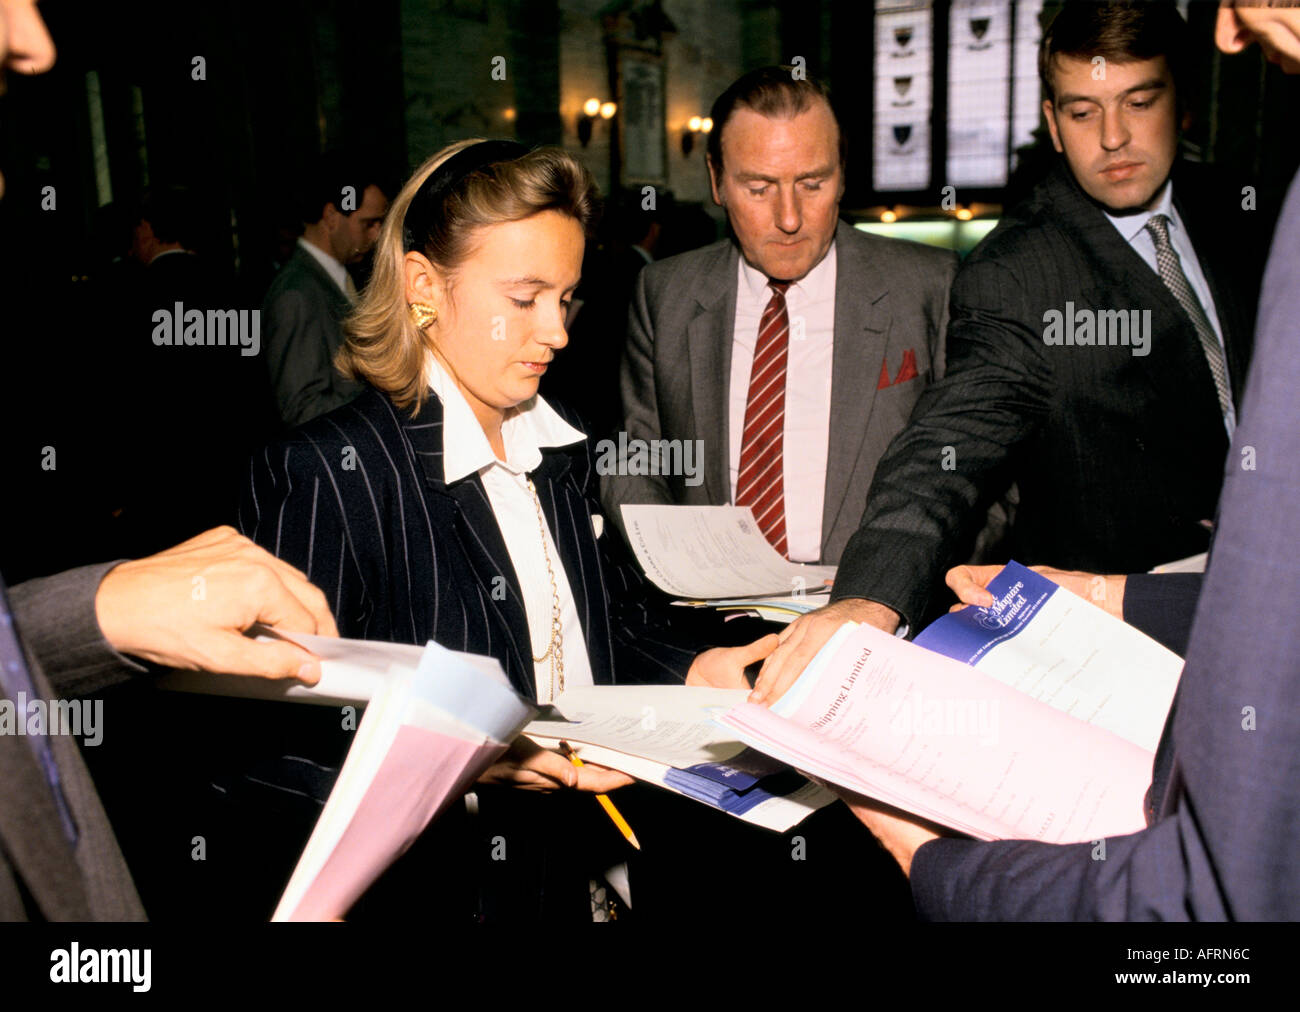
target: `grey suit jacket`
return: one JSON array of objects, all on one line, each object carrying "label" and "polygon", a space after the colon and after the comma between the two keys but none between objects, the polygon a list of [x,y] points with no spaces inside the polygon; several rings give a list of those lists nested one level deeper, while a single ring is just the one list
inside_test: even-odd
[{"label": "grey suit jacket", "polygon": [[[79,833],[75,848],[67,841],[47,780],[26,738],[6,733],[0,739],[0,920],[144,920],[143,908],[74,737],[52,735],[49,739],[68,804]],[[103,575],[115,562],[77,569],[17,585],[9,592],[13,615],[36,691],[44,699],[92,693],[144,669],[122,657],[105,640],[96,621],[94,597]]]},{"label": "grey suit jacket", "polygon": [[341,322],[352,307],[347,297],[311,253],[298,246],[269,287],[262,310],[266,362],[279,414],[286,426],[297,425],[350,401],[361,392],[361,386],[337,373],[332,361],[344,340]]},{"label": "grey suit jacket", "polygon": [[[835,236],[837,263],[830,431],[822,524],[821,563],[835,564],[860,521],[877,461],[906,422],[922,389],[942,372],[949,287],[958,264],[956,254],[918,244],[868,235],[840,222]],[[685,475],[603,475],[602,498],[607,512],[622,529],[622,503],[717,505],[730,503],[728,401],[739,261],[737,245],[727,240],[647,266],[637,278],[621,375],[626,440],[702,440],[703,482],[688,486]],[[899,375],[907,351],[914,355],[917,377],[877,390],[884,361],[891,376]]]}]

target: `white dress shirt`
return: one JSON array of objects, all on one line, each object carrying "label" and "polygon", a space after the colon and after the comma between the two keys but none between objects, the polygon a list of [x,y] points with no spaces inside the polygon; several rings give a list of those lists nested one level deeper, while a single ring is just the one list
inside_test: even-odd
[{"label": "white dress shirt", "polygon": [[[792,283],[785,294],[790,326],[786,378],[783,455],[785,517],[788,554],[793,562],[818,562],[821,556],[822,522],[829,443],[836,281],[836,250],[833,242],[826,256],[802,280]],[[729,469],[731,502],[735,502],[751,370],[762,315],[772,294],[767,277],[740,257],[729,391]]]},{"label": "white dress shirt", "polygon": [[304,238],[300,236],[297,240],[298,245],[311,254],[344,293],[350,301],[355,301],[355,287],[352,283],[345,266],[331,255]]},{"label": "white dress shirt", "polygon": [[1107,213],[1107,217],[1125,240],[1159,276],[1154,239],[1144,226],[1155,214],[1164,214],[1169,220],[1168,232],[1171,244],[1178,256],[1181,267],[1215,334],[1221,347],[1225,348],[1224,362],[1225,374],[1227,369],[1226,349],[1221,328],[1210,289],[1187,231],[1173,203],[1171,181],[1167,181],[1154,208],[1125,216],[1117,216]]},{"label": "white dress shirt", "polygon": [[[501,431],[507,460],[499,461],[473,411],[449,374],[431,354],[426,372],[432,390],[444,405],[443,442],[444,479],[450,483],[476,472],[482,481],[521,588],[530,634],[532,657],[542,656],[551,640],[553,597],[545,556],[549,554],[561,608],[563,668],[566,688],[593,684],[590,659],[566,572],[551,534],[539,524],[536,502],[528,487],[527,473],[542,463],[541,447],[570,445],[587,437],[567,423],[538,395],[518,406],[504,421]],[[537,702],[549,702],[552,697],[550,657],[534,666]]]}]

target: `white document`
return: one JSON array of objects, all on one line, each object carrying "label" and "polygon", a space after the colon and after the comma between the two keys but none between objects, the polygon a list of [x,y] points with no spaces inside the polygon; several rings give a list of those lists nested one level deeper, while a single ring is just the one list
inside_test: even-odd
[{"label": "white document", "polygon": [[[321,661],[321,678],[315,686],[307,686],[293,679],[279,680],[236,675],[174,670],[160,677],[158,686],[171,690],[278,701],[293,701],[332,705],[366,703],[400,671],[415,671],[427,648],[422,646],[319,636],[288,632],[262,627],[252,630],[258,640],[286,639],[315,654]],[[458,663],[467,664],[494,680],[509,685],[495,658],[457,653]]]},{"label": "white document", "polygon": [[631,546],[646,576],[668,594],[681,598],[706,599],[800,594],[820,591],[835,577],[836,567],[792,563],[777,553],[759,529],[748,506],[625,505],[621,507]]},{"label": "white document", "polygon": [[916,644],[969,664],[1005,684],[1082,721],[1106,729],[1148,751],[1155,752],[1182,672],[1183,659],[1143,633],[1031,570],[1012,562],[988,586],[996,601],[990,608],[967,608],[937,620],[916,639]]},{"label": "white document", "polygon": [[[747,691],[673,685],[592,686],[569,690],[554,701],[554,708],[567,720],[539,719],[526,726],[523,733],[545,748],[555,748],[560,740],[568,742],[582,759],[622,771],[639,779],[684,794],[668,781],[671,770],[686,770],[701,764],[726,763],[746,750],[746,746],[716,722],[717,717],[746,700]],[[742,820],[783,832],[836,798],[818,785],[807,783],[789,795],[770,798],[737,815]]]}]

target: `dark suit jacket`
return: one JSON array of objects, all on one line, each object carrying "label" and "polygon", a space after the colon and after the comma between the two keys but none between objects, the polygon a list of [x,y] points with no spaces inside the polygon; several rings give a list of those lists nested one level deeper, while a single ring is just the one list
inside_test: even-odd
[{"label": "dark suit jacket", "polygon": [[[836,283],[830,429],[822,525],[821,562],[835,565],[859,522],[878,459],[905,423],[923,387],[942,372],[948,289],[958,261],[952,252],[869,235],[841,222],[836,230]],[[622,503],[717,505],[730,503],[728,405],[739,254],[733,241],[724,241],[649,265],[638,275],[622,369],[623,414],[628,440],[703,440],[703,484],[687,485],[684,476],[605,475],[601,494],[608,513],[622,529]],[[915,361],[916,377],[877,390],[884,363],[891,378],[899,375],[909,352]]]},{"label": "dark suit jacket", "polygon": [[315,258],[299,245],[270,285],[263,304],[263,351],[280,417],[287,426],[297,425],[346,403],[360,392],[361,386],[337,373],[332,360],[345,339],[340,323],[351,309],[350,301]]},{"label": "dark suit jacket", "polygon": [[[953,285],[945,377],[924,391],[909,422],[879,465],[861,526],[844,552],[832,597],[864,597],[888,605],[916,627],[947,567],[959,561],[988,504],[1014,480],[1020,492],[1008,553],[1028,563],[1099,572],[1133,572],[1205,550],[1219,492],[1227,439],[1211,375],[1191,322],[1162,282],[1083,192],[1062,161],[1026,203],[1011,211],[963,264]],[[1216,229],[1236,226],[1239,202],[1201,200],[1199,182],[1182,169],[1174,175],[1174,196],[1213,294],[1237,399],[1246,373],[1255,290],[1239,238],[1227,243]],[[1065,311],[1069,301],[1078,309],[1151,310],[1150,352],[1137,357],[1125,346],[1048,346],[1043,342],[1047,310]]]},{"label": "dark suit jacket", "polygon": [[[3,734],[0,741],[0,920],[144,920],[144,910],[74,738],[54,734],[48,738],[59,770],[62,787],[79,832],[75,848],[67,841],[46,777],[25,737]],[[13,616],[37,694],[45,699],[93,692],[143,669],[122,657],[104,640],[95,615],[94,598],[103,575],[115,562],[73,570],[15,586],[10,593]]]},{"label": "dark suit jacket", "polygon": [[[1168,785],[1157,800],[1159,816],[1143,832],[1108,840],[1105,860],[1092,859],[1093,844],[1062,846],[1010,841],[987,844],[946,839],[927,843],[916,852],[910,873],[919,911],[934,919],[1193,919],[1294,920],[1300,917],[1300,866],[1294,848],[1300,829],[1300,631],[1292,607],[1300,586],[1294,559],[1300,536],[1300,457],[1294,451],[1294,435],[1300,423],[1300,374],[1296,322],[1300,315],[1300,183],[1293,182],[1265,275],[1255,356],[1227,468],[1219,523],[1166,742],[1173,756]],[[1240,449],[1254,446],[1255,470],[1242,469]]]},{"label": "dark suit jacket", "polygon": [[[354,402],[304,426],[255,457],[240,511],[240,525],[246,535],[300,569],[326,594],[342,636],[417,644],[433,639],[448,648],[497,657],[519,693],[534,699],[535,690],[528,629],[519,584],[483,485],[477,474],[449,484],[442,477],[442,404],[432,395],[416,417],[399,411],[386,396],[370,388]],[[616,539],[596,536],[592,518],[597,512],[594,460],[585,442],[546,450],[533,479],[573,592],[596,683],[683,681],[694,652],[657,637],[654,631],[672,633],[641,605],[642,578],[617,555]]]}]

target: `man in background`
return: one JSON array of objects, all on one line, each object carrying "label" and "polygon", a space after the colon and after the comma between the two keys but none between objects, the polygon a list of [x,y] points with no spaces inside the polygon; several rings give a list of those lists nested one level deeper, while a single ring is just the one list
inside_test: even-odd
[{"label": "man in background", "polygon": [[750,505],[759,527],[776,550],[793,561],[835,564],[859,522],[878,459],[905,423],[920,393],[942,369],[948,290],[958,259],[951,251],[868,235],[838,220],[845,182],[845,140],[825,88],[782,67],[766,67],[746,74],[731,85],[713,105],[708,160],[714,202],[725,209],[735,237],[645,266],[636,278],[621,380],[626,443],[667,441],[702,451],[689,474],[634,474],[622,460],[617,473],[602,476],[602,498],[608,515],[622,528],[621,504]]},{"label": "man in background", "polygon": [[369,169],[344,154],[323,155],[305,182],[302,198],[303,233],[290,259],[272,281],[262,308],[268,371],[281,421],[286,426],[295,426],[352,400],[361,388],[334,370],[333,359],[344,339],[341,324],[358,295],[347,266],[358,264],[374,247],[389,201]]}]

